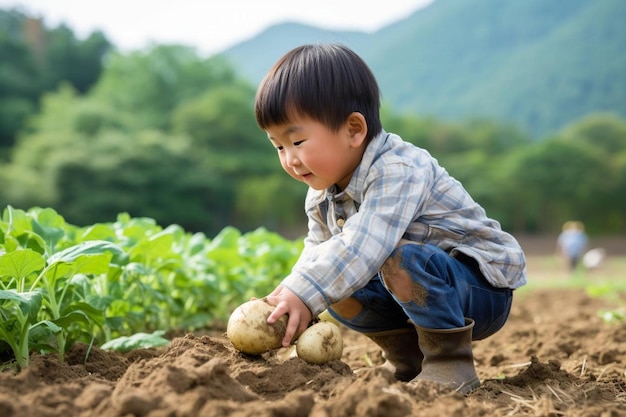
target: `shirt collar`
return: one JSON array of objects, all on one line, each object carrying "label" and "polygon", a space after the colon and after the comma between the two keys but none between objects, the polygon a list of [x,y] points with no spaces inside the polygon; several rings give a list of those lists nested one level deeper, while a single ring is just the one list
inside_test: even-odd
[{"label": "shirt collar", "polygon": [[347,188],[341,191],[334,185],[324,190],[317,191],[309,188],[308,196],[307,200],[316,205],[325,199],[337,202],[343,202],[347,197],[361,204],[361,198],[357,196],[357,190],[363,190],[365,185],[366,179],[371,167],[378,158],[384,151],[384,147],[387,143],[389,134],[383,130],[380,134],[374,137],[367,146],[360,163],[355,170]]},{"label": "shirt collar", "polygon": [[354,200],[357,190],[363,190],[366,179],[371,167],[378,158],[383,152],[383,148],[387,141],[389,134],[383,130],[382,130],[380,134],[374,137],[367,146],[360,163],[355,170],[351,179],[348,185],[344,191],[347,194]]}]

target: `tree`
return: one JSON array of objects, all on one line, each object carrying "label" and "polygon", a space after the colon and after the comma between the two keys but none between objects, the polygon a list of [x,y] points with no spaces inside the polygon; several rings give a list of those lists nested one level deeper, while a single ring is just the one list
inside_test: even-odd
[{"label": "tree", "polygon": [[120,212],[127,212],[134,216],[154,218],[160,224],[178,224],[187,229],[214,234],[231,221],[231,210],[235,192],[222,181],[215,169],[207,165],[201,156],[195,153],[188,138],[171,136],[155,131],[146,131],[132,135],[109,131],[100,134],[96,139],[71,150],[72,156],[63,164],[59,164],[56,178],[57,198],[54,205],[70,221],[77,224],[90,224],[97,221],[111,221]]},{"label": "tree", "polygon": [[[590,217],[598,217],[595,222],[601,224],[600,228],[613,233],[626,230],[626,175],[626,122],[614,113],[595,113],[582,118],[568,126],[564,129],[562,135],[566,142],[590,147],[601,154],[605,166],[611,173],[604,178],[606,191],[605,196],[601,201],[602,205],[595,213],[589,213]],[[603,213],[599,217],[597,213]]]},{"label": "tree", "polygon": [[179,105],[221,85],[229,85],[235,82],[235,72],[220,58],[200,59],[192,48],[172,45],[160,45],[145,51],[139,51],[124,55],[119,53],[111,55],[107,66],[91,96],[95,100],[104,102],[121,111],[132,113],[138,130],[145,129],[157,129],[167,131],[171,129],[171,116]]},{"label": "tree", "polygon": [[[176,223],[188,228],[213,233],[242,216],[236,212],[236,192],[242,188],[241,183],[251,176],[263,176],[280,170],[272,148],[254,121],[252,107],[254,92],[250,86],[238,83],[231,69],[222,66],[221,60],[204,60],[189,54],[189,48],[163,47],[142,54],[116,55],[114,65],[106,68],[101,82],[84,96],[68,84],[62,85],[57,92],[46,95],[42,102],[42,112],[31,120],[31,133],[25,134],[14,150],[11,161],[0,173],[5,186],[0,192],[0,197],[19,208],[40,205],[54,207],[72,222],[83,224],[114,218],[118,212],[130,212],[134,215],[153,217],[161,223]],[[174,119],[175,133],[169,132]],[[167,90],[159,91],[167,80]],[[128,69],[124,77],[119,69]]]},{"label": "tree", "polygon": [[36,99],[39,92],[36,87],[37,69],[25,43],[0,30],[0,148],[8,148],[13,145],[16,133],[22,126],[28,115],[34,112],[36,108]]},{"label": "tree", "polygon": [[565,140],[577,143],[584,143],[604,152],[609,157],[626,150],[626,121],[611,113],[595,113],[587,116],[573,123],[565,128],[562,134]]},{"label": "tree", "polygon": [[238,186],[235,205],[236,222],[242,229],[249,229],[257,227],[261,224],[270,229],[282,231],[303,231],[306,224],[306,216],[304,210],[304,201],[307,189],[305,185],[295,181],[283,172],[262,176],[251,176],[241,181]]},{"label": "tree", "polygon": [[112,46],[102,32],[98,31],[92,33],[83,41],[76,38],[72,30],[64,25],[48,31],[45,36],[43,47],[44,59],[40,66],[41,74],[41,91],[54,91],[61,82],[68,83],[81,93],[85,93],[98,81],[103,69],[103,62],[107,54],[111,50]]},{"label": "tree", "polygon": [[190,136],[198,152],[206,152],[208,156],[225,176],[224,181],[231,181],[253,175],[275,172],[280,168],[275,159],[275,152],[264,134],[255,123],[253,111],[254,90],[248,85],[233,84],[211,89],[202,95],[179,106],[173,116],[173,129],[175,133]]},{"label": "tree", "polygon": [[24,130],[28,118],[39,110],[38,101],[45,93],[55,90],[63,83],[71,84],[77,92],[84,93],[96,82],[100,75],[105,57],[112,46],[101,32],[94,32],[84,40],[77,39],[71,29],[63,25],[53,29],[46,28],[40,19],[29,17],[18,11],[0,11],[0,157],[13,146],[19,132]]},{"label": "tree", "polygon": [[509,185],[514,191],[514,197],[511,201],[512,205],[522,207],[526,217],[525,228],[535,228],[543,231],[556,230],[564,221],[574,218],[582,220],[593,229],[601,229],[604,214],[610,205],[610,188],[607,179],[613,177],[613,172],[606,164],[602,153],[589,145],[568,143],[561,138],[555,137],[536,144],[519,152],[511,162],[509,173]]}]

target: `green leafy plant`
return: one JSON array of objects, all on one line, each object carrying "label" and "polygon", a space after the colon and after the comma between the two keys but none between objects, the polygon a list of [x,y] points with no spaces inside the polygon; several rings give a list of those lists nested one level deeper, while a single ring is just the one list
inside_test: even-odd
[{"label": "green leafy plant", "polygon": [[[0,274],[4,293],[3,314],[8,317],[5,323],[12,324],[5,327],[3,335],[8,341],[14,352],[19,351],[18,364],[21,368],[24,363],[21,358],[29,348],[29,336],[33,337],[36,348],[57,351],[63,361],[68,338],[73,328],[80,328],[81,323],[88,333],[94,325],[101,325],[103,321],[103,311],[93,307],[78,292],[74,291],[77,281],[72,279],[80,274],[101,274],[107,272],[112,254],[123,255],[123,251],[110,242],[102,241],[89,241],[68,248],[52,255],[46,260],[44,256],[30,249],[18,249],[0,256]],[[29,277],[36,275],[32,282],[27,282]],[[18,323],[12,323],[10,318],[15,318]],[[50,339],[55,339],[54,344],[50,344]]]},{"label": "green leafy plant", "polygon": [[0,338],[8,344],[14,354],[18,367],[22,369],[28,366],[30,349],[29,338],[32,329],[39,324],[37,321],[38,314],[41,307],[41,293],[37,292],[26,292],[18,293],[13,290],[0,290]]},{"label": "green leafy plant", "polygon": [[0,338],[11,350],[20,370],[28,365],[30,351],[57,352],[62,361],[68,349],[77,341],[104,346],[127,346],[159,345],[166,330],[191,331],[225,323],[231,311],[250,297],[267,294],[289,272],[302,249],[302,240],[291,241],[262,228],[244,234],[232,227],[225,227],[213,240],[200,233],[190,234],[177,224],[162,228],[151,218],[133,218],[125,213],[119,214],[116,221],[79,227],[66,223],[63,217],[50,208],[32,208],[26,211],[8,207],[4,210],[0,229]]}]

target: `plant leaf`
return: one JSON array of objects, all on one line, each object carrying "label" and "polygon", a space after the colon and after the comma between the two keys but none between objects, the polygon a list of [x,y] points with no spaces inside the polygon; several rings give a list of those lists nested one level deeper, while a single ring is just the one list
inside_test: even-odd
[{"label": "plant leaf", "polygon": [[137,333],[131,336],[124,336],[114,339],[102,345],[101,348],[105,350],[114,350],[122,352],[127,352],[135,349],[160,347],[168,345],[171,342],[163,337],[165,331],[159,330],[150,334],[144,333]]},{"label": "plant leaf", "polygon": [[10,252],[0,256],[0,276],[10,276],[21,280],[33,273],[41,271],[45,265],[45,260],[42,255],[30,249],[23,249]]},{"label": "plant leaf", "polygon": [[[23,316],[28,317],[28,321],[34,322],[41,308],[42,300],[42,295],[40,291],[18,292],[14,290],[0,290],[0,300],[7,300],[12,301],[18,304]],[[4,308],[4,303],[0,303],[1,304]]]},{"label": "plant leaf", "polygon": [[48,258],[48,264],[52,264],[56,262],[72,262],[82,255],[89,255],[102,254],[107,252],[111,253],[114,257],[124,257],[126,255],[123,249],[117,245],[111,242],[99,240],[95,240],[93,241],[89,241],[83,242],[56,253]]}]

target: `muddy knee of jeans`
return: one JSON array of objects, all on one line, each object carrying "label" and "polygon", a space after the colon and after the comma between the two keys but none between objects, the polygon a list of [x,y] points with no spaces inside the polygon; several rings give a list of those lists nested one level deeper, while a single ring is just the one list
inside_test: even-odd
[{"label": "muddy knee of jeans", "polygon": [[385,262],[381,269],[381,274],[384,284],[396,297],[399,301],[406,302],[413,301],[420,305],[424,305],[426,301],[427,292],[423,287],[413,280],[410,273],[405,267],[406,263],[403,260],[403,251],[399,246]]},{"label": "muddy knee of jeans", "polygon": [[363,309],[362,303],[355,298],[351,297],[331,305],[329,308],[330,309],[343,319],[349,320],[357,316]]},{"label": "muddy knee of jeans", "polygon": [[402,250],[396,249],[388,259],[386,260],[381,269],[382,278],[385,285],[400,301],[410,301],[412,290],[411,291],[412,281],[409,272],[403,267]]}]

